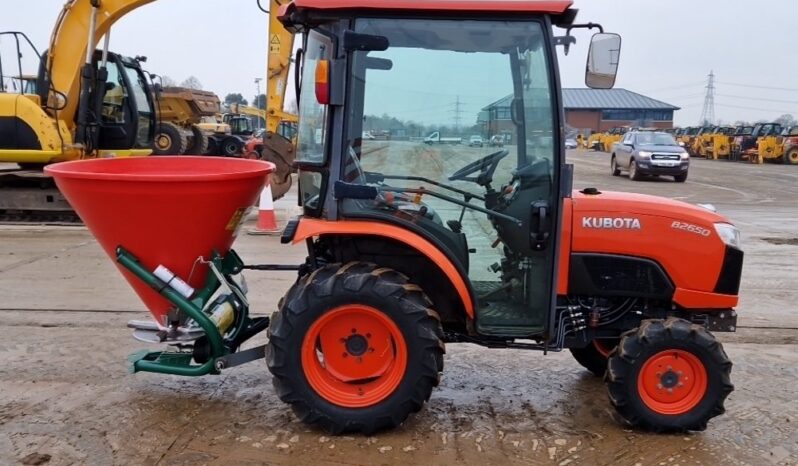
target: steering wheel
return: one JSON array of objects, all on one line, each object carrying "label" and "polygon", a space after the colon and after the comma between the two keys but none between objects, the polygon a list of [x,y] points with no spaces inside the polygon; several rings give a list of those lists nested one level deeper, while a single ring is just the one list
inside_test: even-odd
[{"label": "steering wheel", "polygon": [[[468,164],[449,176],[448,180],[453,181],[460,180],[467,181],[471,181],[483,186],[488,184],[492,181],[492,177],[500,161],[510,153],[506,150],[500,150]],[[468,176],[478,172],[479,176]]]}]

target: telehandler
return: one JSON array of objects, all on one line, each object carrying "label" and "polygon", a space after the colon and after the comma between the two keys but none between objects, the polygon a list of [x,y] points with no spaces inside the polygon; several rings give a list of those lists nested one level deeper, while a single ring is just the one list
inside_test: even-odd
[{"label": "telehandler", "polygon": [[[169,350],[138,353],[131,358],[132,370],[195,376],[222,372],[233,366],[265,358],[278,394],[303,421],[336,433],[351,431],[368,433],[395,427],[422,408],[441,379],[446,344],[470,343],[486,347],[549,351],[570,350],[579,363],[606,380],[610,402],[627,423],[655,431],[704,430],[710,419],[724,412],[724,400],[732,390],[730,361],[713,332],[734,331],[743,256],[738,229],[714,210],[664,198],[591,189],[572,191],[572,166],[565,164],[563,103],[557,61],[558,46],[567,51],[575,44],[574,30],[598,28],[587,55],[586,84],[594,88],[612,88],[619,63],[620,36],[603,32],[600,25],[578,23],[570,1],[350,0],[296,0],[280,7],[280,19],[302,42],[297,69],[299,199],[304,213],[285,227],[281,242],[306,245],[308,258],[300,265],[246,265],[229,247],[242,219],[272,167],[254,160],[171,157],[64,162],[47,168],[150,310],[154,323],[132,323],[136,337],[173,345]],[[512,143],[500,147],[427,146],[414,141],[372,141],[363,137],[364,117],[435,106],[434,93],[490,103],[511,95]],[[297,270],[298,277],[270,318],[250,318],[242,270]],[[268,344],[240,351],[241,344],[268,327]],[[191,176],[180,171],[181,163],[194,166]],[[120,203],[126,207],[125,216],[113,216]],[[130,202],[145,192],[147,202]]]}]

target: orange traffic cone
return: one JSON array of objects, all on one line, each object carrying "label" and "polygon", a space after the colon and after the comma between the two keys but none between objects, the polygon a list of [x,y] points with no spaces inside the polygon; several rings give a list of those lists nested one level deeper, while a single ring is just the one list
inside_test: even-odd
[{"label": "orange traffic cone", "polygon": [[280,230],[277,225],[272,194],[270,185],[266,185],[263,189],[260,195],[258,218],[255,228],[248,231],[249,234],[258,235],[267,235],[280,233]]}]

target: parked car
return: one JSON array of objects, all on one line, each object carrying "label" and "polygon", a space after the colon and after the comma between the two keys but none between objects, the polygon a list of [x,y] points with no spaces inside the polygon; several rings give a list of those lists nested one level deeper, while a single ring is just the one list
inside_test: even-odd
[{"label": "parked car", "polygon": [[611,174],[618,177],[622,171],[627,171],[631,180],[638,181],[645,175],[660,176],[672,176],[677,183],[686,181],[688,174],[690,159],[689,155],[685,149],[679,145],[672,135],[664,132],[632,131],[626,133],[621,141],[614,146],[611,161]]},{"label": "parked car", "polygon": [[501,135],[496,135],[492,136],[489,143],[491,147],[503,147],[504,145],[504,137]]},{"label": "parked car", "polygon": [[481,136],[477,135],[472,135],[469,140],[469,147],[483,147],[484,143],[483,139]]},{"label": "parked car", "polygon": [[567,138],[565,141],[565,145],[566,149],[575,149],[579,146],[578,145],[577,141],[573,138]]}]

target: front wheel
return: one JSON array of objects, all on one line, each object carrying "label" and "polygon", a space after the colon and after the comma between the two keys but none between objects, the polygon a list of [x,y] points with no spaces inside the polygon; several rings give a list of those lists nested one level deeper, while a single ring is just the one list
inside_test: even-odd
[{"label": "front wheel", "polygon": [[785,152],[784,156],[784,163],[792,165],[798,165],[798,147],[794,147]]},{"label": "front wheel", "polygon": [[675,182],[677,182],[681,183],[685,182],[688,176],[687,172],[676,175],[674,177]]},{"label": "front wheel", "polygon": [[629,424],[657,432],[705,430],[709,420],[725,412],[724,401],[734,388],[730,381],[731,363],[719,342],[703,327],[678,318],[670,318],[666,320],[644,320],[639,328],[625,333],[616,349],[610,356],[605,377],[611,402],[622,418]]},{"label": "front wheel", "polygon": [[221,144],[221,150],[222,154],[226,157],[233,157],[238,156],[241,152],[243,148],[243,143],[236,137],[231,136],[224,139]]},{"label": "front wheel", "polygon": [[617,165],[617,161],[615,156],[613,156],[611,160],[611,175],[614,176],[620,176],[621,172]]},{"label": "front wheel", "polygon": [[290,404],[296,415],[305,423],[318,425],[332,433],[353,432],[370,433],[399,426],[412,412],[419,411],[437,384],[443,367],[444,348],[440,323],[429,299],[417,285],[410,284],[405,276],[393,270],[362,262],[326,266],[300,279],[289,291],[270,322],[267,363],[280,399]]},{"label": "front wheel", "polygon": [[637,181],[641,180],[641,176],[638,169],[636,161],[633,158],[630,162],[629,167],[629,179],[633,181]]}]

